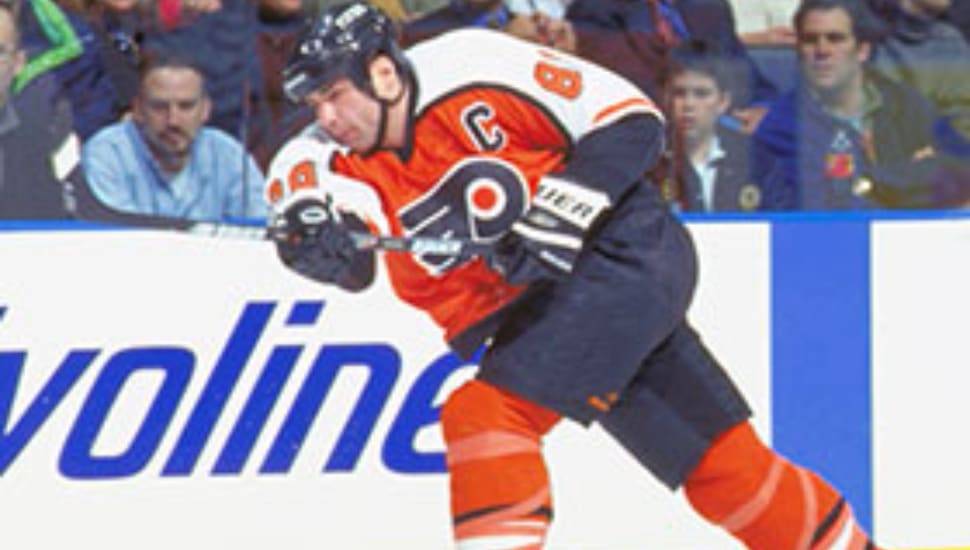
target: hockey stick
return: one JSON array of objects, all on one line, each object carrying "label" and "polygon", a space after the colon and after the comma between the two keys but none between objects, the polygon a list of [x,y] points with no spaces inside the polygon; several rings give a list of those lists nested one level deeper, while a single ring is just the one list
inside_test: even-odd
[{"label": "hockey stick", "polygon": [[[404,252],[420,255],[461,256],[465,257],[486,255],[492,250],[491,245],[466,239],[405,236],[376,235],[364,232],[349,231],[355,247],[359,250],[376,250],[394,252]],[[279,240],[285,238],[285,233],[266,227],[216,222],[197,222],[174,220],[172,228],[193,235],[220,238],[255,240]]]},{"label": "hockey stick", "polygon": [[[271,227],[221,222],[201,222],[177,218],[122,212],[105,206],[95,198],[85,183],[76,186],[77,206],[74,213],[76,219],[100,222],[133,228],[166,230],[219,239],[263,240],[276,241],[286,238],[286,234],[281,230]],[[375,235],[360,231],[349,231],[355,247],[359,250],[372,250],[409,253],[417,255],[429,255],[467,257],[490,255],[493,245],[462,238]]]}]

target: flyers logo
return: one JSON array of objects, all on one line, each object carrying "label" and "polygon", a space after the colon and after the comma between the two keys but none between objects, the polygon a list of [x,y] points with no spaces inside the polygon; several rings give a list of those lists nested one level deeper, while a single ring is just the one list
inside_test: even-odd
[{"label": "flyers logo", "polygon": [[[516,219],[523,214],[528,204],[529,188],[523,175],[515,166],[498,158],[484,157],[472,157],[455,164],[429,192],[400,211],[399,217],[408,235],[434,237],[466,238],[477,242],[490,243],[500,238]],[[427,254],[415,258],[431,272],[437,274],[468,260]]]}]

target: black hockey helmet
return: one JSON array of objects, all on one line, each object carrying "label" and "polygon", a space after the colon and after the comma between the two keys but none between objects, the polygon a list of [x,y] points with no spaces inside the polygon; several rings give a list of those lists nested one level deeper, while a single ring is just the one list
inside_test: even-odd
[{"label": "black hockey helmet", "polygon": [[352,1],[327,8],[308,22],[297,41],[295,51],[283,71],[283,85],[286,96],[292,101],[299,102],[314,90],[327,85],[342,77],[348,77],[361,89],[373,94],[368,71],[368,63],[379,54],[389,55],[403,75],[406,71],[407,63],[395,38],[395,29],[392,20],[380,9],[364,1]]}]

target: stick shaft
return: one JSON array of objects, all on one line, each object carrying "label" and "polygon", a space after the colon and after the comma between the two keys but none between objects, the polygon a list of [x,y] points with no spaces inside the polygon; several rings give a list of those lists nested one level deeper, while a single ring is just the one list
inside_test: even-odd
[{"label": "stick shaft", "polygon": [[[378,235],[362,232],[349,232],[356,248],[360,250],[377,250],[418,254],[429,254],[447,256],[470,256],[486,254],[491,249],[489,245],[464,239],[424,237],[407,237]],[[263,227],[223,223],[195,222],[182,229],[190,234],[218,238],[257,240],[273,240],[280,237],[270,229]]]}]

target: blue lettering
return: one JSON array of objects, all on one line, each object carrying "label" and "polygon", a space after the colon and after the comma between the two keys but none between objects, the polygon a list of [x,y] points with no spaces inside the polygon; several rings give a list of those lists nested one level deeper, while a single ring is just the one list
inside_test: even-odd
[{"label": "blue lettering", "polygon": [[275,303],[250,303],[246,307],[224,347],[207,383],[162,472],[164,476],[189,475],[193,470],[199,457],[239,378],[267,324],[269,318],[275,308]]},{"label": "blue lettering", "polygon": [[[241,472],[282,390],[303,350],[303,346],[280,346],[275,348],[232,431],[221,453],[213,470],[213,474],[233,474]],[[325,303],[318,301],[294,303],[286,322],[286,326],[311,326],[317,323]]]},{"label": "blue lettering", "polygon": [[230,435],[228,440],[221,453],[213,470],[214,474],[233,474],[240,473],[249,457],[253,447],[294,366],[302,350],[301,346],[281,347],[275,349],[248,400]]},{"label": "blue lettering", "polygon": [[371,345],[337,345],[322,348],[275,440],[260,470],[261,473],[284,473],[289,471],[325,398],[333,384],[340,369],[346,366],[364,366],[370,368],[370,376],[353,412],[346,424],[328,461],[324,467],[324,471],[351,471],[356,464],[400,371],[400,357],[394,349],[386,345],[375,344]]},{"label": "blue lettering", "polygon": [[[61,475],[71,479],[86,480],[130,477],[144,471],[154,460],[162,460],[161,476],[191,476],[238,384],[277,309],[277,302],[250,302],[243,309],[194,401],[182,404],[197,363],[194,351],[183,347],[131,347],[112,354],[96,377],[67,434],[57,463]],[[318,419],[323,404],[344,368],[360,369],[367,377],[323,466],[322,472],[350,472],[356,468],[403,368],[397,349],[386,343],[325,345],[320,347],[260,465],[259,474],[276,474],[290,472],[315,422],[334,419]],[[27,351],[0,351],[0,477],[5,473],[93,363],[102,349],[71,349],[17,419],[13,417],[13,407],[27,359]],[[439,473],[446,471],[443,449],[418,449],[415,444],[421,430],[432,428],[439,420],[440,407],[434,405],[445,382],[461,368],[477,363],[478,357],[466,362],[447,352],[434,360],[417,378],[403,399],[401,407],[391,423],[381,449],[381,460],[390,471],[404,474]],[[227,436],[211,470],[212,475],[238,475],[246,467],[273,411],[280,407],[279,400],[306,348],[302,343],[289,343],[273,347]],[[97,447],[120,395],[134,375],[147,371],[160,372],[163,378],[129,441],[123,441],[123,450],[104,451]],[[310,326],[316,324],[324,308],[324,301],[299,301],[282,317],[286,326]],[[160,445],[167,435],[176,435],[170,455],[158,458]],[[184,426],[171,427],[179,408],[188,409]],[[8,311],[0,306],[0,319]]]},{"label": "blue lettering", "polygon": [[462,367],[475,364],[476,359],[466,363],[451,352],[440,357],[427,368],[414,383],[406,398],[398,415],[391,426],[382,450],[382,457],[385,464],[391,470],[402,473],[439,473],[447,471],[443,452],[419,452],[414,447],[414,440],[419,430],[439,421],[440,407],[431,406],[443,383],[457,370]]},{"label": "blue lettering", "polygon": [[[181,348],[144,348],[121,351],[111,358],[100,373],[69,434],[60,459],[60,470],[65,477],[82,479],[123,477],[136,474],[146,465],[155,452],[171,421],[191,376],[195,361],[193,353]],[[126,450],[115,456],[93,456],[92,448],[124,384],[134,373],[151,369],[164,370],[165,378],[134,438]]]},{"label": "blue lettering", "polygon": [[16,391],[26,358],[26,351],[0,353],[0,427],[3,431],[0,435],[0,475],[3,474],[70,390],[98,354],[100,350],[74,350],[66,357],[34,399],[20,418],[8,432],[7,427]]}]

